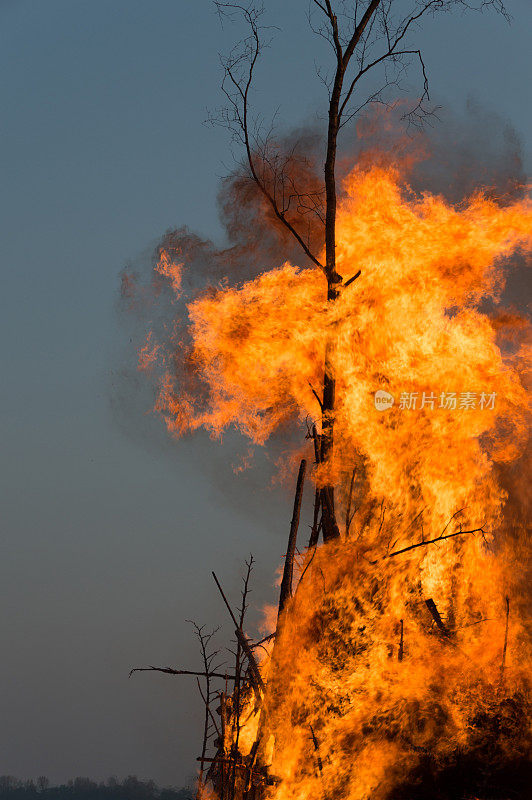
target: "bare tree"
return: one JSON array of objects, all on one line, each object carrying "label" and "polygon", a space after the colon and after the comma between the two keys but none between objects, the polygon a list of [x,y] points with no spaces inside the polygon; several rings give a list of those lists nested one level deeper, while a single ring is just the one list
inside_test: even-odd
[{"label": "bare tree", "polygon": [[[298,179],[298,168],[306,158],[296,144],[287,149],[276,144],[273,124],[265,130],[251,110],[250,96],[260,55],[270,42],[270,28],[262,23],[265,8],[261,2],[237,3],[215,1],[221,19],[244,20],[248,34],[221,61],[223,72],[222,88],[228,105],[211,118],[212,122],[227,127],[236,141],[243,147],[245,175],[256,185],[277,224],[295,240],[307,258],[325,274],[327,302],[334,303],[342,292],[359,277],[361,271],[349,276],[341,276],[336,269],[336,218],[338,194],[336,176],[338,138],[342,129],[370,103],[388,104],[402,87],[402,80],[410,65],[417,64],[421,79],[421,89],[405,116],[411,124],[421,124],[433,111],[430,105],[429,84],[422,52],[413,42],[413,36],[423,18],[443,12],[491,9],[508,18],[503,0],[330,0],[309,0],[308,22],[316,35],[326,40],[333,52],[331,74],[317,71],[328,92],[326,146],[323,158],[323,179],[320,184]],[[321,412],[321,434],[317,435],[316,461],[327,462],[333,456],[336,382],[333,367],[336,343],[333,331],[326,334],[322,394],[315,393]],[[324,485],[317,495],[321,513],[321,530],[326,541],[339,536],[333,485]],[[370,72],[380,80],[377,89],[368,92],[363,89],[363,80]]]}]

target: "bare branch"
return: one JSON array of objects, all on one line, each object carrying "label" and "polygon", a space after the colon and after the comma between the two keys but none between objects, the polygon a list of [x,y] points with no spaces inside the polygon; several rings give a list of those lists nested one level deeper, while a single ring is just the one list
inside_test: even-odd
[{"label": "bare branch", "polygon": [[199,678],[196,678],[197,686],[201,697],[207,709],[212,722],[216,732],[218,736],[220,736],[220,732],[217,725],[216,721],[210,709],[210,706],[208,701],[201,688],[201,684],[200,683]]},{"label": "bare branch", "polygon": [[247,606],[247,599],[250,592],[249,584],[251,575],[253,569],[254,559],[251,553],[249,558],[246,562],[246,573],[243,579],[242,598],[240,613],[240,628],[243,628]]},{"label": "bare branch", "polygon": [[234,676],[227,673],[221,673],[213,671],[200,671],[178,670],[168,667],[162,667],[148,666],[141,668],[134,668],[130,670],[129,677],[135,672],[150,671],[155,671],[172,675],[189,675],[193,676],[217,678],[228,680],[234,680]]},{"label": "bare branch", "polygon": [[[259,143],[256,135],[252,143],[249,113],[249,96],[256,65],[265,44],[260,37],[260,32],[265,26],[259,26],[259,19],[263,12],[262,6],[215,2],[218,11],[230,17],[239,14],[243,17],[250,31],[250,35],[244,40],[240,51],[234,49],[227,58],[221,59],[224,75],[222,89],[231,107],[233,115],[231,122],[225,114],[224,122],[235,134],[235,125],[238,131],[238,136],[244,147],[251,177],[270,206],[276,218],[290,233],[310,260],[323,271],[323,266],[302,236],[287,216],[287,209],[280,205],[276,197],[275,186],[276,173],[275,172],[273,192],[260,174],[255,154]],[[226,81],[233,87],[232,91],[226,88]]]}]

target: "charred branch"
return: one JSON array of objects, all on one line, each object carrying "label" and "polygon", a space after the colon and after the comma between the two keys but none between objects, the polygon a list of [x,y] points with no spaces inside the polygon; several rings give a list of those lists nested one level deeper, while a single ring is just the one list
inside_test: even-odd
[{"label": "charred branch", "polygon": [[361,270],[358,270],[357,273],[347,280],[343,285],[344,288],[348,287],[351,284],[360,277],[361,273]]},{"label": "charred branch", "polygon": [[317,549],[317,542],[311,549],[309,545],[309,550],[312,549],[312,553],[301,575],[299,582],[300,583],[302,582],[304,578],[314,559]]},{"label": "charred branch", "polygon": [[348,499],[346,508],[345,523],[345,532],[347,537],[349,535],[350,527],[356,511],[351,512],[353,496],[355,480],[356,476],[356,468],[354,468],[352,472],[349,489],[348,495]]},{"label": "charred branch", "polygon": [[313,517],[313,521],[308,545],[309,549],[315,547],[317,544],[321,527],[321,522],[319,519],[319,514],[321,505],[320,498],[320,492],[318,488],[315,491]]},{"label": "charred branch", "polygon": [[436,625],[439,630],[446,638],[450,638],[451,634],[450,630],[448,628],[444,623],[433,599],[430,598],[425,601],[425,603]]},{"label": "charred branch", "polygon": [[235,628],[235,634],[239,643],[247,658],[250,670],[251,681],[256,694],[257,700],[261,701],[261,692],[263,696],[265,692],[265,686],[258,666],[256,660],[246,636],[240,628]]},{"label": "charred branch", "polygon": [[274,631],[273,633],[269,634],[262,639],[257,642],[255,642],[250,645],[253,649],[264,646],[265,644],[269,642],[273,639],[275,638],[276,634]]},{"label": "charred branch", "polygon": [[217,735],[221,742],[221,734],[216,721],[214,717],[210,708],[210,700],[204,693],[201,687],[200,683],[199,678],[196,678],[197,685],[199,693],[204,703],[204,705],[207,710]]},{"label": "charred branch", "polygon": [[[235,732],[233,740],[233,746],[235,753],[239,753],[239,746],[241,727],[241,711],[242,671],[242,646],[237,636],[237,648],[235,656],[235,680],[234,685],[235,711],[234,720]],[[249,584],[254,561],[253,557],[252,554],[246,563],[246,572],[243,582],[242,595],[239,622],[240,622],[239,629],[243,629],[247,605],[247,600],[250,589]],[[234,791],[236,775],[234,768],[230,775],[231,794],[234,795]],[[252,684],[254,691],[256,691],[254,684]]]},{"label": "charred branch", "polygon": [[506,597],[505,600],[506,611],[505,628],[504,640],[501,661],[499,682],[502,684],[504,676],[508,643],[509,621],[510,606],[510,602],[509,597]]},{"label": "charred branch", "polygon": [[319,405],[321,411],[322,409],[323,411],[323,403],[321,399],[309,381],[309,386],[313,394]]},{"label": "charred branch", "polygon": [[202,671],[178,670],[168,667],[156,667],[152,665],[141,668],[133,668],[129,674],[129,678],[134,672],[154,671],[172,675],[187,675],[201,677],[218,678],[226,680],[234,680],[235,676],[230,674],[213,671]]},{"label": "charred branch", "polygon": [[386,555],[385,558],[389,558],[400,555],[418,548],[428,546],[449,539],[460,536],[471,535],[478,533],[485,533],[483,526],[479,528],[465,531],[459,530],[450,534],[442,535],[430,540],[423,540],[414,544],[393,552]]},{"label": "charred branch", "polygon": [[322,511],[322,516],[321,521],[324,541],[326,542],[340,537],[340,533],[336,519],[334,507],[334,499],[333,488],[330,486],[323,486],[320,491],[320,499]]},{"label": "charred branch", "polygon": [[[309,542],[309,548],[315,547],[318,541],[320,530],[322,527],[322,520],[320,520],[321,500],[321,494],[320,489],[316,486],[315,493],[313,515],[313,520]],[[321,447],[320,436],[314,423],[311,433],[307,434],[307,438],[312,438],[314,447],[315,461],[316,466],[320,463]],[[324,407],[320,400],[320,409]]]},{"label": "charred branch", "polygon": [[217,577],[213,570],[212,574],[218,588],[230,615],[232,620],[235,625],[235,633],[238,643],[244,652],[248,661],[251,681],[258,701],[261,699],[261,691],[264,695],[265,687],[258,666],[250,645],[244,633],[241,629],[238,623]]},{"label": "charred branch", "polygon": [[239,625],[228,601],[219,581],[213,570],[211,574],[212,574],[223,600],[226,607],[234,624],[238,629]]},{"label": "charred branch", "polygon": [[314,748],[315,749],[318,769],[321,776],[323,772],[323,765],[319,749],[319,743],[315,733],[312,726],[308,726],[310,727],[311,736]]},{"label": "charred branch", "polygon": [[278,619],[281,615],[287,602],[292,595],[292,588],[294,560],[299,522],[305,475],[307,462],[304,458],[300,464],[297,481],[288,545],[285,561],[281,585],[278,612]]}]

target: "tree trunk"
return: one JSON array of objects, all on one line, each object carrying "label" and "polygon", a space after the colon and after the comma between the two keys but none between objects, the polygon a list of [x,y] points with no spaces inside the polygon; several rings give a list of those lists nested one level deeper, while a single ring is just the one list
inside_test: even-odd
[{"label": "tree trunk", "polygon": [[[339,295],[339,286],[342,279],[336,270],[336,191],[335,168],[339,122],[338,117],[338,110],[344,71],[339,63],[329,106],[327,151],[324,171],[325,175],[326,205],[325,235],[327,292],[327,303],[334,303]],[[320,458],[322,463],[332,462],[334,450],[334,422],[336,381],[334,369],[336,342],[334,330],[328,330],[327,334],[324,363],[321,449]],[[321,490],[324,541],[340,536],[336,518],[334,499],[334,486],[328,481]]]}]

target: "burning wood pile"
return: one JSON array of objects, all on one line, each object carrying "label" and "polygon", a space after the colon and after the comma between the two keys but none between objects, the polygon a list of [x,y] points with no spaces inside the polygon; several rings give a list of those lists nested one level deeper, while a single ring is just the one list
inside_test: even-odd
[{"label": "burning wood pile", "polygon": [[[235,632],[236,662],[227,675],[218,670],[202,630],[206,738],[200,760],[200,796],[225,800],[239,798],[384,800],[493,799],[527,798],[530,785],[530,529],[528,525],[530,328],[526,319],[497,305],[512,256],[532,250],[532,207],[526,198],[494,199],[479,191],[456,206],[433,194],[416,195],[408,183],[408,167],[373,156],[355,166],[347,176],[337,218],[336,263],[340,274],[361,276],[340,285],[334,303],[327,299],[321,269],[285,263],[236,286],[222,285],[196,296],[188,305],[189,348],[183,359],[183,337],[172,330],[166,343],[149,338],[141,355],[142,368],[158,375],[157,409],[176,436],[204,427],[214,435],[233,425],[259,446],[282,427],[298,422],[306,435],[281,466],[288,475],[299,469],[278,609],[270,610],[270,633],[263,641],[252,641],[244,628],[250,561],[239,612],[214,576]],[[184,254],[162,249],[154,272],[183,292]],[[308,543],[298,534],[303,488],[311,480],[315,500]],[[334,408],[326,409],[322,390],[334,385]],[[186,381],[175,365],[186,363],[190,373]]]}]

